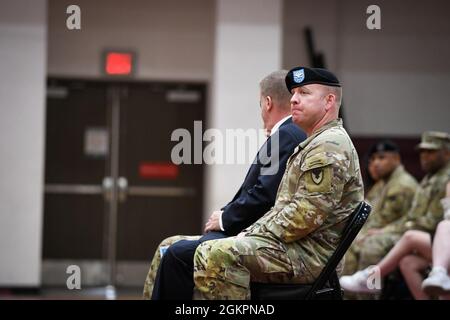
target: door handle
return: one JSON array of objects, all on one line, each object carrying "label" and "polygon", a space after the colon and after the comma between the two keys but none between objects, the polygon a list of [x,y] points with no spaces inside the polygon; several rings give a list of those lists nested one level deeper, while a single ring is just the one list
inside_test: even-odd
[{"label": "door handle", "polygon": [[113,179],[110,177],[104,177],[103,181],[102,182],[103,195],[105,200],[107,201],[111,201],[112,195],[112,191],[114,184]]},{"label": "door handle", "polygon": [[126,200],[127,195],[128,191],[128,180],[124,177],[119,177],[117,182],[118,188],[118,197],[120,202],[125,202]]}]

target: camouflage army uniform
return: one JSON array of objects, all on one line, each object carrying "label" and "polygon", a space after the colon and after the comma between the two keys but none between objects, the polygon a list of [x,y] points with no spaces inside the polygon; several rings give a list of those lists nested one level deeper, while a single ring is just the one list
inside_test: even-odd
[{"label": "camouflage army uniform", "polygon": [[[344,274],[352,274],[380,261],[400,238],[401,234],[397,232],[385,232],[369,236],[367,234],[368,229],[379,229],[384,228],[390,224],[394,223],[406,215],[411,207],[413,198],[418,186],[417,180],[404,170],[403,165],[399,165],[392,173],[387,181],[380,181],[376,184],[380,186],[378,197],[372,203],[373,207],[371,215],[356,239],[346,254]],[[368,260],[361,259],[361,256],[371,258]]]},{"label": "camouflage army uniform", "polygon": [[194,258],[195,299],[250,299],[249,282],[311,283],[315,280],[337,246],[348,217],[363,198],[363,187],[357,154],[351,141],[342,125],[342,120],[338,119],[328,123],[299,145],[289,160],[286,170],[279,187],[275,204],[265,215],[245,230],[243,236],[204,242],[197,248]]},{"label": "camouflage army uniform", "polygon": [[450,161],[446,165],[433,175],[427,174],[422,180],[415,194],[411,210],[409,211],[407,215],[395,223],[384,228],[383,231],[388,232],[397,232],[402,234],[408,230],[420,230],[431,233],[434,233],[438,223],[443,219],[444,210],[442,206],[441,199],[445,198],[446,185],[450,178]]},{"label": "camouflage army uniform", "polygon": [[157,271],[161,261],[161,253],[162,249],[166,248],[180,240],[196,240],[200,239],[200,235],[196,236],[192,236],[176,235],[177,236],[172,236],[163,240],[158,246],[153,257],[144,285],[143,295],[143,299],[150,300],[152,295],[154,284],[156,277]]},{"label": "camouflage army uniform", "polygon": [[375,183],[367,194],[365,199],[372,207],[373,208],[375,207],[377,203],[380,199],[385,183],[383,180],[380,180]]}]

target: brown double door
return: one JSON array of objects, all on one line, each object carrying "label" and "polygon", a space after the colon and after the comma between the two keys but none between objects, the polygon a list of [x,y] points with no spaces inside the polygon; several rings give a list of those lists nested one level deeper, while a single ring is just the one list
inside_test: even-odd
[{"label": "brown double door", "polygon": [[159,242],[165,237],[176,234],[200,234],[203,198],[203,165],[174,165],[171,160],[171,150],[179,141],[171,141],[171,133],[178,128],[186,128],[190,133],[194,144],[194,121],[204,121],[206,106],[206,85],[193,83],[176,83],[108,82],[66,79],[48,79],[47,99],[44,220],[43,261],[43,283],[48,285],[65,284],[65,267],[74,263],[80,266],[84,285],[101,285],[105,284],[132,285],[142,285],[152,256]]}]

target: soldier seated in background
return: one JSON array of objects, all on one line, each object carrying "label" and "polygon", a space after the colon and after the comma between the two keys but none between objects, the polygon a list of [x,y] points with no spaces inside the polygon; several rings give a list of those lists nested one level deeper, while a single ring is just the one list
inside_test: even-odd
[{"label": "soldier seated in background", "polygon": [[381,260],[400,238],[401,234],[394,232],[385,232],[384,228],[397,221],[408,212],[411,207],[414,194],[417,188],[418,184],[414,177],[407,172],[402,165],[398,146],[390,140],[383,140],[373,145],[369,151],[369,167],[375,177],[379,179],[372,188],[369,201],[372,206],[372,212],[364,226],[345,256],[345,265],[343,274],[348,275],[356,272],[376,263]]},{"label": "soldier seated in background", "polygon": [[194,260],[195,299],[251,299],[250,282],[271,283],[314,283],[338,245],[349,216],[363,199],[363,186],[357,153],[338,116],[342,93],[339,81],[332,73],[324,69],[300,67],[290,70],[286,78],[287,89],[293,94],[291,100],[292,120],[305,131],[308,137],[296,150],[290,158],[278,191],[275,205],[261,218],[235,237],[204,242],[196,250]]},{"label": "soldier seated in background", "polygon": [[422,141],[419,145],[421,165],[423,169],[427,174],[423,179],[414,196],[412,208],[399,222],[386,227],[387,231],[392,231],[404,234],[388,254],[377,265],[366,268],[350,276],[341,277],[340,282],[343,289],[353,292],[379,293],[382,287],[368,286],[368,280],[375,271],[382,278],[395,270],[399,267],[415,299],[425,299],[429,297],[419,288],[423,279],[422,274],[431,262],[431,242],[432,236],[438,224],[443,218],[444,211],[441,202],[445,195],[446,184],[450,179],[450,135],[442,132],[425,132],[422,136]]}]

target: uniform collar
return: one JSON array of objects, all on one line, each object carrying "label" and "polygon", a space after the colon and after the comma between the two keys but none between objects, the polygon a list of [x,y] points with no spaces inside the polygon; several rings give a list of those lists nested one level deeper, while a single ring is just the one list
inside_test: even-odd
[{"label": "uniform collar", "polygon": [[388,180],[386,181],[388,182],[392,180],[397,178],[404,173],[404,166],[400,164],[401,165],[398,165],[396,169],[392,172]]},{"label": "uniform collar", "polygon": [[337,118],[337,119],[331,121],[327,123],[321,127],[314,131],[312,135],[306,139],[299,145],[302,149],[307,145],[314,139],[323,132],[333,127],[342,127],[342,123],[343,123],[341,118]]},{"label": "uniform collar", "polygon": [[450,160],[445,166],[432,175],[427,174],[424,179],[425,183],[431,183],[435,180],[442,175],[443,175],[446,173],[450,175]]}]

